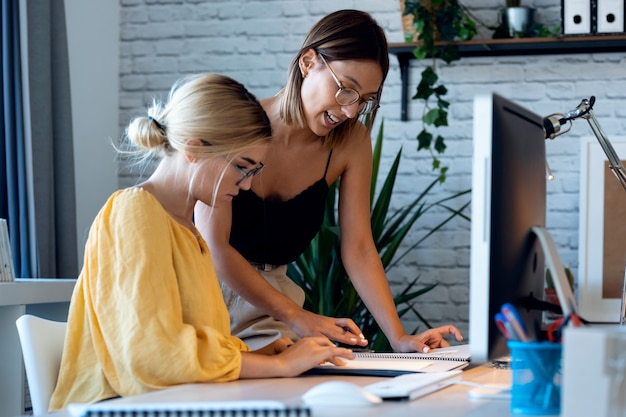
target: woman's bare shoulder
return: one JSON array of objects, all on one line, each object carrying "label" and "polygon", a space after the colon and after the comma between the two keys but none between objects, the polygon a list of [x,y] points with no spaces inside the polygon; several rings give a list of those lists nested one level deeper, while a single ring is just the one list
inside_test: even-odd
[{"label": "woman's bare shoulder", "polygon": [[371,146],[372,146],[370,133],[366,127],[361,123],[357,123],[350,132],[348,136],[333,148],[333,152],[337,151],[337,153],[344,155],[350,159],[350,157],[358,157],[362,152],[371,153]]}]

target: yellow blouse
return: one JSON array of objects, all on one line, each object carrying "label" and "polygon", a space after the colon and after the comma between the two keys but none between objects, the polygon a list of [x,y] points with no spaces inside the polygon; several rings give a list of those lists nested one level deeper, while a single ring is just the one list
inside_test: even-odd
[{"label": "yellow blouse", "polygon": [[84,265],[71,298],[67,332],[59,378],[50,403],[50,410],[58,410],[74,402],[92,402],[117,396],[129,396],[184,383],[233,380],[239,377],[241,366],[241,351],[250,350],[240,339],[230,335],[230,322],[207,245],[202,238],[174,220],[151,194],[140,188],[129,188],[115,192],[99,212],[91,227],[85,250]]}]

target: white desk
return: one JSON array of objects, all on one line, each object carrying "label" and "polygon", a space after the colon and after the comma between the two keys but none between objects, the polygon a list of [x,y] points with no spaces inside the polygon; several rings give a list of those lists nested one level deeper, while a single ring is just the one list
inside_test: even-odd
[{"label": "white desk", "polygon": [[[310,388],[322,382],[334,379],[348,381],[363,385],[383,380],[384,378],[375,377],[335,376],[304,376],[296,378],[284,378],[249,380],[242,380],[225,383],[183,385],[146,394],[110,401],[129,403],[150,401],[165,402],[172,402],[209,400],[222,401],[251,400],[279,400],[291,403],[298,400],[301,395]],[[312,417],[344,417],[348,415],[357,415],[361,417],[375,417],[439,416],[454,417],[469,416],[482,417],[509,416],[510,400],[476,400],[468,398],[467,392],[473,388],[465,385],[452,385],[429,395],[412,401],[387,401],[377,405],[364,407],[321,407],[312,409]],[[479,366],[463,372],[462,379],[483,384],[495,384],[510,383],[510,371],[497,369],[486,366]],[[49,415],[56,417],[68,417],[71,415],[66,411]]]},{"label": "white desk", "polygon": [[18,317],[26,313],[54,320],[66,321],[70,299],[76,280],[72,279],[16,279],[15,282],[0,282],[0,417],[12,417],[24,414],[24,390],[25,382],[20,344],[15,323]]}]

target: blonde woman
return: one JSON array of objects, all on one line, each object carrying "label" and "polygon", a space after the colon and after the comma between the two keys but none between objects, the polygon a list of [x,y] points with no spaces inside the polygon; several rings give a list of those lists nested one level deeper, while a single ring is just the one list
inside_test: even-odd
[{"label": "blonde woman", "polygon": [[218,382],[244,378],[295,376],[324,361],[342,364],[340,357],[352,358],[351,351],[335,347],[326,337],[307,338],[292,345],[290,340],[281,339],[254,353],[238,338],[231,335],[228,312],[224,303],[209,249],[192,221],[194,206],[198,200],[210,207],[230,206],[231,200],[242,190],[249,189],[253,177],[261,172],[271,133],[269,120],[257,100],[238,82],[223,76],[207,74],[188,77],[173,87],[166,105],[154,104],[145,116],[135,118],[127,128],[127,138],[147,161],[156,156],[160,161],[154,173],[143,183],[114,193],[99,212],[91,228],[85,250],[84,266],[78,279],[71,302],[60,376],[51,400],[50,410],[61,409],[74,402],[93,402],[115,397],[133,395],[178,384],[201,382]]}]

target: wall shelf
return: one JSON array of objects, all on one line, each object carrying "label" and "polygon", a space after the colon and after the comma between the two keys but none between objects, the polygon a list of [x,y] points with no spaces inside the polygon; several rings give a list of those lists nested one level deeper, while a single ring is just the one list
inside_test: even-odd
[{"label": "wall shelf", "polygon": [[[456,42],[459,48],[460,57],[486,57],[532,55],[554,55],[588,53],[607,53],[626,52],[626,34],[619,35],[570,36],[559,38],[530,38],[508,39],[487,39]],[[401,110],[401,120],[408,121],[407,107],[408,109],[409,67],[410,60],[415,59],[413,53],[416,43],[389,43],[389,53],[396,55],[399,63],[402,87]]]}]

